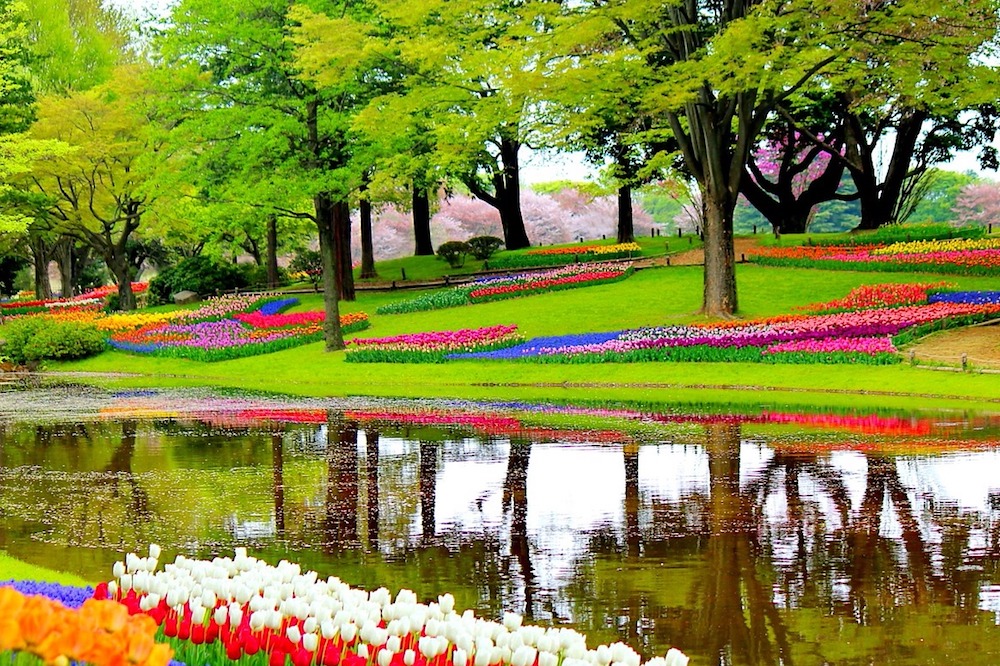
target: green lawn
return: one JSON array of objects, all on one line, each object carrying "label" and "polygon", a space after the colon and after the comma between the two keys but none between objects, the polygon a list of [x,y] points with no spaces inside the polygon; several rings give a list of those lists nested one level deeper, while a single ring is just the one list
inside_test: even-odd
[{"label": "green lawn", "polygon": [[[867,366],[649,363],[586,365],[538,365],[525,362],[455,362],[438,365],[345,364],[343,352],[325,353],[321,342],[273,354],[214,363],[147,357],[115,352],[76,362],[50,365],[57,372],[138,373],[139,377],[100,379],[105,384],[137,386],[178,385],[215,385],[314,396],[370,395],[374,396],[592,400],[693,401],[789,404],[928,407],[997,405],[1000,401],[997,376],[939,372],[902,365],[883,367]],[[699,321],[703,269],[699,267],[669,267],[644,270],[619,283],[464,307],[402,315],[375,315],[377,305],[414,296],[414,292],[359,292],[358,301],[341,303],[342,311],[364,310],[371,316],[372,328],[357,335],[367,337],[514,323],[528,337]],[[842,297],[855,286],[876,282],[921,282],[946,280],[964,289],[995,289],[996,279],[914,274],[882,274],[765,267],[742,263],[738,268],[740,315],[748,318],[789,312],[795,306]],[[304,295],[297,310],[321,309],[320,295]]]}]

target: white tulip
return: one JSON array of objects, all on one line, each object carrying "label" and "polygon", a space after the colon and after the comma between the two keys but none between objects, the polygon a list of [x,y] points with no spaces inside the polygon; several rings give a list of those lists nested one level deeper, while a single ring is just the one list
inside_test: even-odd
[{"label": "white tulip", "polygon": [[388,637],[385,644],[386,648],[387,649],[394,654],[400,652],[402,645],[402,641],[401,637],[397,635],[393,635]]},{"label": "white tulip", "polygon": [[213,618],[216,624],[220,626],[224,625],[226,623],[228,614],[228,610],[227,606],[220,606],[215,610]]},{"label": "white tulip", "polygon": [[390,666],[392,661],[393,653],[387,649],[380,649],[377,655],[378,666]]},{"label": "white tulip", "polygon": [[228,614],[231,626],[236,627],[241,624],[244,615],[242,607],[233,602],[231,602],[228,607]]},{"label": "white tulip", "polygon": [[489,666],[492,653],[492,648],[485,648],[481,649],[477,647],[474,657],[473,666]]},{"label": "white tulip", "polygon": [[327,619],[321,622],[320,629],[323,638],[331,641],[336,634],[336,625],[332,619]]},{"label": "white tulip", "polygon": [[521,626],[523,619],[521,616],[514,613],[505,612],[503,618],[503,624],[509,631],[513,631]]},{"label": "white tulip", "polygon": [[287,638],[294,644],[298,644],[302,639],[302,635],[300,630],[297,625],[292,625],[287,628],[286,633]]},{"label": "white tulip", "polygon": [[597,652],[597,662],[603,666],[608,666],[612,660],[612,653],[610,648],[606,645],[598,645]]},{"label": "white tulip", "polygon": [[403,661],[405,666],[414,666],[416,655],[413,649],[406,649],[403,655]]},{"label": "white tulip", "polygon": [[201,604],[206,608],[211,609],[216,606],[217,599],[215,593],[211,590],[207,589],[202,592],[201,598]]},{"label": "white tulip", "polygon": [[283,617],[279,611],[275,610],[271,610],[267,612],[266,621],[266,625],[273,631],[278,631],[283,623]]},{"label": "white tulip", "polygon": [[307,633],[316,633],[319,625],[319,621],[314,617],[306,617],[303,623],[303,630]]},{"label": "white tulip", "polygon": [[124,575],[126,570],[125,567],[125,563],[121,561],[116,561],[112,568],[113,577],[117,579]]},{"label": "white tulip", "polygon": [[689,657],[679,650],[675,648],[671,648],[667,653],[665,657],[666,666],[687,666],[689,662]]},{"label": "white tulip", "polygon": [[160,546],[152,542],[149,546],[149,557],[154,559],[158,559],[161,553]]},{"label": "white tulip", "polygon": [[349,622],[348,623],[341,625],[340,633],[343,640],[348,643],[352,643],[357,635],[357,625]]},{"label": "white tulip", "polygon": [[364,643],[359,643],[357,647],[357,655],[361,658],[367,660],[369,657],[369,652],[368,645]]},{"label": "white tulip", "polygon": [[452,659],[454,666],[466,666],[468,658],[468,653],[464,650],[459,648],[453,652]]},{"label": "white tulip", "polygon": [[250,620],[249,624],[252,631],[260,631],[266,624],[269,611],[261,609],[262,610],[253,611],[250,616]]},{"label": "white tulip", "polygon": [[441,609],[444,614],[449,614],[454,611],[455,602],[454,595],[447,593],[438,597],[438,602]]},{"label": "white tulip", "polygon": [[429,660],[435,656],[436,642],[431,636],[423,636],[418,639],[418,649],[425,658]]}]

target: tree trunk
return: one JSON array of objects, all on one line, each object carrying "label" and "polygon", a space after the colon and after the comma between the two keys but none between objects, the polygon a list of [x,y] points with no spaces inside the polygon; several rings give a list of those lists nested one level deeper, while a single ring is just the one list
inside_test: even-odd
[{"label": "tree trunk", "polygon": [[500,153],[502,170],[500,177],[495,179],[497,187],[498,210],[500,214],[504,235],[506,249],[513,250],[525,248],[530,246],[523,219],[520,201],[519,164],[518,153],[520,146],[518,142],[504,138],[501,142],[501,149]]},{"label": "tree trunk", "polygon": [[627,185],[621,185],[618,189],[618,210],[617,243],[631,243],[635,241],[634,232],[634,223],[632,205],[632,193],[631,186]]},{"label": "tree trunk", "polygon": [[413,227],[415,239],[415,256],[434,256],[434,250],[431,238],[430,225],[430,208],[429,195],[427,189],[419,186],[414,182],[412,189],[412,209]]},{"label": "tree trunk", "polygon": [[339,295],[337,275],[337,254],[335,246],[333,227],[333,205],[327,194],[319,194],[314,197],[314,211],[319,234],[319,242],[322,261],[322,280],[324,299],[324,338],[326,351],[335,351],[345,349],[340,323],[339,306]]},{"label": "tree trunk", "polygon": [[266,239],[266,254],[267,288],[273,289],[278,287],[280,282],[277,258],[277,227],[275,215],[269,215],[267,220]]},{"label": "tree trunk", "polygon": [[29,244],[34,268],[34,283],[35,299],[42,300],[52,298],[51,284],[48,271],[48,265],[50,257],[47,245],[43,240],[37,237],[32,237]]},{"label": "tree trunk", "polygon": [[132,271],[132,267],[126,257],[115,255],[106,257],[106,262],[114,277],[117,283],[119,300],[119,310],[126,312],[134,311],[137,307],[135,295],[131,287]]},{"label": "tree trunk", "polygon": [[337,288],[341,300],[354,301],[355,297],[354,281],[351,250],[351,232],[350,209],[347,201],[338,201],[333,204],[332,211],[332,225],[333,239],[337,264]]},{"label": "tree trunk", "polygon": [[359,206],[361,242],[361,262],[360,279],[371,279],[379,277],[375,268],[372,231],[372,211],[371,202],[362,195]]},{"label": "tree trunk", "polygon": [[703,190],[702,195],[706,212],[704,234],[704,289],[702,313],[706,315],[727,317],[736,312],[738,307],[735,272],[735,255],[733,233],[733,205],[725,195],[719,196]]},{"label": "tree trunk", "polygon": [[74,293],[74,244],[73,240],[63,237],[55,246],[54,258],[58,265],[60,273],[60,290],[62,298],[70,298]]}]

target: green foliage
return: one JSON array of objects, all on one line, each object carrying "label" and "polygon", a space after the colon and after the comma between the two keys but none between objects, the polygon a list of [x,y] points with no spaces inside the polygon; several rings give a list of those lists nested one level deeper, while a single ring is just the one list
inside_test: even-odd
[{"label": "green foliage", "polygon": [[206,256],[197,256],[185,259],[173,266],[167,268],[149,282],[149,304],[154,305],[171,303],[172,296],[178,292],[187,290],[195,292],[202,296],[212,295],[223,292],[247,287],[247,276],[234,264],[223,263]]},{"label": "green foliage", "polygon": [[322,279],[322,257],[320,252],[306,249],[297,253],[289,264],[289,271],[292,273],[300,273],[305,274],[306,278],[313,287],[317,289]]},{"label": "green foliage", "polygon": [[895,224],[885,225],[873,231],[859,232],[827,239],[819,238],[810,241],[815,245],[851,245],[890,244],[899,242],[941,240],[961,238],[970,239],[983,238],[986,234],[986,230],[980,226],[955,227],[946,223],[928,223],[926,224]]},{"label": "green foliage", "polygon": [[28,316],[17,319],[7,324],[4,329],[5,342],[1,351],[13,362],[19,364],[33,363],[44,360],[69,360],[82,358],[100,353],[106,348],[105,336],[93,325],[76,322],[55,320],[47,317]]},{"label": "green foliage", "polygon": [[499,238],[491,236],[478,236],[469,239],[467,242],[473,257],[479,260],[489,260],[498,250],[504,246],[504,241]]},{"label": "green foliage", "polygon": [[472,247],[468,243],[459,241],[448,241],[439,246],[437,252],[437,256],[445,260],[453,268],[460,268],[464,265],[466,256],[473,253]]},{"label": "green foliage", "polygon": [[434,310],[460,306],[469,304],[468,293],[468,288],[461,287],[451,289],[431,291],[414,298],[396,303],[387,304],[377,308],[376,314],[400,314],[413,312]]}]

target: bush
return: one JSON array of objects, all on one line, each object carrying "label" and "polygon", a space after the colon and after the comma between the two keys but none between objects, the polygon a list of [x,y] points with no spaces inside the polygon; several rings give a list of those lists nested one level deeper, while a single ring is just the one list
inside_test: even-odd
[{"label": "bush", "polygon": [[20,365],[45,360],[66,360],[80,358],[100,353],[107,347],[103,334],[94,325],[68,321],[60,321],[45,317],[23,317],[9,322],[4,328],[5,343],[2,349],[4,354],[13,362]]},{"label": "bush", "polygon": [[220,262],[206,256],[195,256],[183,260],[177,264],[167,268],[149,282],[149,305],[172,303],[172,295],[181,291],[189,290],[204,296],[246,287],[248,283],[245,275],[239,267],[233,264]]},{"label": "bush", "polygon": [[322,279],[322,256],[320,252],[312,250],[305,250],[296,254],[289,265],[289,272],[293,278],[301,278],[307,281],[313,286],[316,291],[319,291],[319,285]]},{"label": "bush", "polygon": [[487,260],[495,254],[500,248],[504,246],[504,241],[499,238],[491,236],[479,236],[468,239],[467,243],[470,248],[471,255],[479,260]]},{"label": "bush", "polygon": [[450,241],[441,244],[438,248],[437,253],[438,257],[446,260],[451,268],[458,268],[462,267],[468,254],[472,253],[472,249],[468,243],[457,241]]}]

